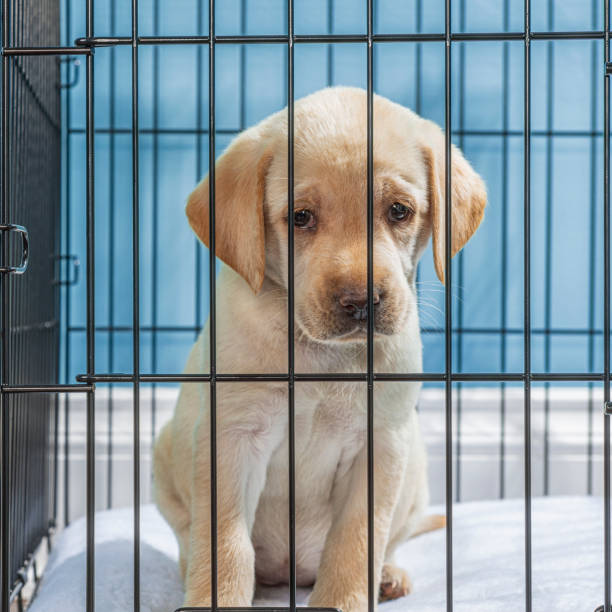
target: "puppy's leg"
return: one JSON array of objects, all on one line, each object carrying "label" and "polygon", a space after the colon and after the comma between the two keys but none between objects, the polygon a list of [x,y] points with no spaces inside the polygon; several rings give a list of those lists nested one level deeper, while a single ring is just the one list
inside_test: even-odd
[{"label": "puppy's leg", "polygon": [[[334,491],[334,519],[326,541],[316,582],[309,604],[313,606],[340,608],[344,612],[366,612],[368,605],[368,580],[367,576],[368,558],[367,497],[367,449],[363,448],[356,459],[344,491]],[[378,592],[383,562],[393,515],[399,496],[400,486],[405,466],[405,442],[401,434],[384,431],[376,432],[374,506],[375,517],[374,548],[374,568],[376,599]]]},{"label": "puppy's leg", "polygon": [[[255,557],[250,535],[257,505],[265,480],[267,466],[274,450],[282,438],[286,419],[278,418],[277,411],[282,415],[278,394],[262,389],[244,389],[248,385],[237,384],[224,389],[224,398],[219,394],[217,429],[217,590],[219,606],[250,606],[253,597],[255,576]],[[211,606],[211,510],[210,415],[207,409],[202,411],[195,433],[193,465],[192,499],[189,556],[187,565],[185,606]]]},{"label": "puppy's leg", "polygon": [[189,524],[190,520],[188,504],[184,503],[177,491],[173,476],[172,439],[172,421],[164,426],[158,437],[154,447],[153,480],[154,485],[153,489],[155,501],[162,514],[173,529],[179,545],[179,565],[182,579],[185,580],[186,562],[188,556],[189,534]]}]

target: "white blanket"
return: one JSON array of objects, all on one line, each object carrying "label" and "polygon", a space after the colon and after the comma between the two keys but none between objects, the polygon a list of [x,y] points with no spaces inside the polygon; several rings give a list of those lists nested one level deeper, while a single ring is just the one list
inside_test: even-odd
[{"label": "white blanket", "polygon": [[[535,499],[533,505],[533,590],[534,610],[566,612],[591,611],[603,603],[603,501],[599,498],[559,497]],[[524,609],[524,563],[523,500],[463,503],[456,505],[454,511],[454,601],[456,612],[501,612]],[[97,513],[96,519],[95,587],[96,609],[106,612],[123,612],[132,609],[133,560],[132,509],[121,509]],[[182,602],[182,590],[176,561],[177,547],[171,531],[153,506],[142,507],[141,526],[141,612],[172,612]],[[81,518],[63,532],[57,540],[37,596],[32,605],[31,612],[79,612],[85,609],[85,522]],[[380,606],[381,612],[403,611],[442,612],[445,608],[445,532],[441,530],[414,539],[400,548],[397,562],[408,570],[413,582],[414,592],[406,598]],[[258,592],[255,604],[287,605],[287,589],[267,588]],[[308,596],[308,590],[299,590],[299,600],[304,606]]]}]

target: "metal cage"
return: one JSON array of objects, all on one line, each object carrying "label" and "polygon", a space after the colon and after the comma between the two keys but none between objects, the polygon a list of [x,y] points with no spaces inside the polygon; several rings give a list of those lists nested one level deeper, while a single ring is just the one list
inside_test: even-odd
[{"label": "metal cage", "polygon": [[[2,455],[1,505],[2,577],[1,612],[8,612],[20,591],[20,569],[57,516],[58,394],[85,394],[87,405],[86,486],[87,514],[87,611],[94,611],[95,539],[95,402],[97,382],[133,386],[134,610],[140,610],[140,392],[142,383],[208,382],[211,406],[211,492],[212,610],[224,609],[217,605],[216,508],[216,385],[250,381],[285,382],[288,388],[289,464],[290,602],[287,608],[265,608],[266,612],[296,609],[295,484],[295,382],[322,381],[357,381],[367,385],[369,611],[374,611],[377,597],[373,565],[374,503],[374,384],[386,381],[438,382],[445,386],[446,610],[453,610],[453,489],[455,471],[453,441],[453,384],[458,383],[520,383],[524,391],[524,476],[525,610],[532,610],[531,453],[531,392],[533,383],[578,382],[603,389],[604,545],[603,571],[605,584],[602,612],[612,612],[610,534],[610,272],[610,83],[610,1],[603,0],[603,30],[531,31],[531,0],[525,0],[521,32],[454,32],[451,23],[452,0],[445,0],[445,29],[441,33],[376,34],[374,0],[366,0],[367,28],[366,34],[295,34],[294,0],[287,0],[287,35],[216,35],[214,0],[200,6],[200,16],[208,10],[208,32],[189,36],[140,35],[138,0],[131,0],[131,33],[127,36],[103,36],[94,31],[94,0],[87,0],[83,37],[60,47],[58,1],[46,0],[37,13],[23,0],[3,0],[2,67],[2,243],[2,366],[0,396]],[[454,369],[452,273],[451,261],[450,164],[446,163],[446,281],[444,303],[445,370],[440,373],[387,373],[374,371],[373,318],[368,319],[367,371],[362,374],[314,374],[294,372],[294,340],[293,226],[289,223],[288,372],[264,374],[224,374],[216,369],[215,305],[216,269],[214,256],[209,258],[210,372],[194,375],[146,373],[141,368],[139,148],[139,48],[192,44],[208,50],[208,139],[210,186],[210,228],[215,227],[215,52],[217,45],[276,44],[287,49],[288,151],[288,197],[290,218],[293,212],[293,124],[296,45],[358,43],[367,49],[368,308],[373,312],[373,137],[374,47],[394,42],[410,44],[444,43],[445,79],[445,148],[447,161],[451,158],[452,118],[451,58],[457,42],[516,41],[523,43],[524,63],[523,128],[524,215],[523,236],[523,368],[513,372],[462,373]],[[599,372],[540,372],[532,370],[531,277],[531,43],[535,40],[568,40],[603,40],[604,56],[600,58],[603,83],[603,369]],[[122,46],[131,48],[132,268],[132,369],[126,373],[101,372],[95,358],[95,164],[94,72],[96,48]],[[86,89],[86,193],[87,241],[86,272],[87,309],[86,316],[87,370],[74,381],[59,382],[59,286],[68,282],[64,268],[76,258],[61,253],[59,238],[59,90],[49,85],[59,81],[59,62],[78,58],[84,58]],[[34,193],[24,192],[27,163],[40,163],[43,180]],[[22,510],[36,503],[38,510],[23,530],[19,520]],[[33,480],[15,470],[27,464],[38,476]],[[32,243],[31,265],[26,273],[28,232]],[[50,255],[40,264],[35,263],[34,250]],[[214,228],[210,235],[210,253],[215,254]],[[47,455],[53,456],[51,472]],[[30,446],[21,444],[24,435]]]}]

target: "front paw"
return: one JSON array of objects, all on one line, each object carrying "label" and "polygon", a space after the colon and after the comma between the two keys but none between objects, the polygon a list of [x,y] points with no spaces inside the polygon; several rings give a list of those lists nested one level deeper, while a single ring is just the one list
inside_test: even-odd
[{"label": "front paw", "polygon": [[309,601],[309,607],[330,608],[334,608],[343,612],[368,612],[368,601],[367,594],[364,595],[356,593],[351,593],[345,594],[329,592],[330,593],[317,592],[316,587]]}]

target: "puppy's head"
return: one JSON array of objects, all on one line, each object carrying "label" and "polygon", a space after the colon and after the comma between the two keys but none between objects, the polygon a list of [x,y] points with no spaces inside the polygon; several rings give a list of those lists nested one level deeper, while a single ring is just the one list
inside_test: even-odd
[{"label": "puppy's head", "polygon": [[[367,322],[367,130],[366,93],[359,89],[337,88],[322,90],[296,102],[294,126],[294,216],[288,219],[288,155],[286,110],[273,115],[237,137],[217,162],[215,172],[215,247],[217,256],[242,276],[255,293],[260,290],[265,278],[279,287],[287,288],[288,222],[294,225],[295,312],[297,324],[310,339],[326,342],[365,341]],[[431,234],[435,269],[443,283],[445,270],[445,170],[444,137],[439,127],[389,100],[374,96],[374,272],[375,334],[388,335],[399,333],[417,306],[415,283],[416,266]],[[451,157],[452,256],[456,254],[474,233],[483,218],[486,199],[484,183],[454,146]],[[209,182],[207,176],[189,197],[187,208],[188,221],[201,240],[209,246]]]}]

